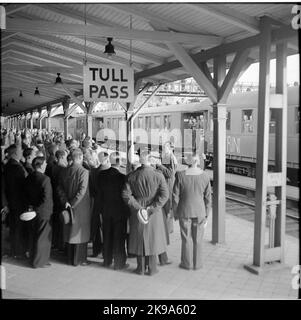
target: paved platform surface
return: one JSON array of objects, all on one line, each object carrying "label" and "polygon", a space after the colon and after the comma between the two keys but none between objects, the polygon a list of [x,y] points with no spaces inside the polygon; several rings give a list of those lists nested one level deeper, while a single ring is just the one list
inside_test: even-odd
[{"label": "paved platform surface", "polygon": [[126,271],[114,271],[100,266],[101,258],[91,258],[92,264],[84,267],[80,266],[74,267],[66,265],[60,257],[52,257],[50,268],[36,269],[29,268],[24,261],[18,262],[9,258],[4,259],[2,263],[6,271],[6,290],[2,290],[3,298],[18,299],[192,299],[196,300],[205,299],[297,299],[298,291],[292,288],[291,282],[293,278],[291,271],[292,267],[298,264],[299,246],[299,239],[286,235],[286,264],[284,268],[272,272],[268,271],[258,276],[251,273],[244,269],[244,264],[252,263],[253,235],[253,223],[227,213],[226,218],[226,243],[222,245],[212,245],[211,240],[211,221],[209,221],[205,234],[204,245],[204,267],[196,271],[188,271],[179,268],[181,242],[178,224],[176,221],[174,232],[171,236],[171,243],[167,250],[172,264],[159,268],[159,273],[153,276],[142,276],[131,273],[136,266],[136,259],[128,259],[130,266]]}]

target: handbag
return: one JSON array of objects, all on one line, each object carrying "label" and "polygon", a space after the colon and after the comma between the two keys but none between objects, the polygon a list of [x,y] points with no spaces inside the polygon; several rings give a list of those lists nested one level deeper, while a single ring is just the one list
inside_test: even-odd
[{"label": "handbag", "polygon": [[64,224],[74,224],[74,216],[73,211],[71,207],[68,207],[68,208],[62,211],[60,216]]}]

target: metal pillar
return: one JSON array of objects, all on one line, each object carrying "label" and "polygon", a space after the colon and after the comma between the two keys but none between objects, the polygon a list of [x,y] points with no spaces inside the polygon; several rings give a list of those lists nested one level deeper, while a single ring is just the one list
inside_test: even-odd
[{"label": "metal pillar", "polygon": [[27,115],[25,113],[25,118],[24,122],[25,120],[24,127],[26,130],[27,128]]},{"label": "metal pillar", "polygon": [[94,103],[92,102],[85,102],[86,110],[86,136],[88,136],[92,138],[93,130],[92,112],[94,105]]},{"label": "metal pillar", "polygon": [[[214,124],[213,139],[213,152],[214,156],[213,161],[213,203],[212,226],[212,243],[225,243],[225,213],[226,209],[225,200],[225,168],[226,146],[226,109],[225,105],[215,103],[217,104],[213,104],[213,120]],[[223,83],[226,73],[226,56],[220,56],[214,59],[214,82],[215,88],[219,89]]]},{"label": "metal pillar", "polygon": [[51,111],[51,106],[52,105],[46,107],[47,114],[46,123],[46,128],[49,132],[51,129],[51,117],[50,119]]},{"label": "metal pillar", "polygon": [[127,164],[126,171],[128,174],[131,170],[131,164],[133,160],[134,150],[134,141],[133,128],[133,124],[132,117],[129,116],[130,103],[127,103],[127,110],[125,111],[126,129],[126,135],[127,139],[126,140],[126,148]]},{"label": "metal pillar", "polygon": [[213,162],[213,198],[212,231],[212,243],[221,243],[225,242],[225,213],[226,209],[225,192],[225,168],[226,146],[226,106],[218,104],[213,104],[213,121],[214,125],[213,142],[213,155],[214,153]]},{"label": "metal pillar", "polygon": [[68,137],[68,120],[69,116],[68,112],[70,101],[70,100],[71,99],[68,98],[64,99],[62,103],[64,114],[64,136],[66,140]]},{"label": "metal pillar", "polygon": [[285,236],[286,203],[286,187],[287,165],[287,84],[286,74],[287,52],[287,43],[281,43],[276,46],[276,95],[282,95],[282,108],[277,109],[276,116],[276,127],[275,156],[275,172],[281,172],[279,184],[275,189],[275,194],[280,203],[277,207],[275,225],[275,247],[280,247],[280,261],[284,263],[284,252],[285,244],[284,245]]},{"label": "metal pillar", "polygon": [[30,115],[30,129],[33,130],[33,112],[31,112]]},{"label": "metal pillar", "polygon": [[[258,274],[266,269],[265,263],[277,262],[284,262],[285,213],[286,209],[286,170],[287,118],[286,67],[286,44],[277,44],[277,56],[276,90],[276,94],[271,95],[270,90],[270,66],[271,44],[271,25],[269,20],[263,17],[260,22],[261,35],[260,50],[259,90],[258,103],[257,154],[256,177],[256,200],[255,215],[254,244],[253,265],[244,267],[253,273]],[[269,117],[271,108],[277,108],[277,113],[275,151],[276,172],[268,172],[269,138]],[[277,205],[273,236],[274,240],[273,245],[268,246],[265,244],[266,228],[266,209],[273,205]],[[268,197],[274,201],[267,201],[267,187],[276,187],[276,197]],[[270,263],[269,268],[282,267],[282,264],[272,265]]]}]

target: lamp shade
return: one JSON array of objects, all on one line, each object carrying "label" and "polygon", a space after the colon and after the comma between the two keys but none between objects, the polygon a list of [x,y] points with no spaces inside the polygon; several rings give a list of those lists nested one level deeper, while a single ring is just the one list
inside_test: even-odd
[{"label": "lamp shade", "polygon": [[110,57],[116,54],[115,50],[114,52],[114,47],[111,43],[113,39],[114,38],[107,38],[108,43],[105,47],[105,51],[103,52],[106,54]]},{"label": "lamp shade", "polygon": [[38,88],[37,86],[34,93],[34,95],[40,95]]}]

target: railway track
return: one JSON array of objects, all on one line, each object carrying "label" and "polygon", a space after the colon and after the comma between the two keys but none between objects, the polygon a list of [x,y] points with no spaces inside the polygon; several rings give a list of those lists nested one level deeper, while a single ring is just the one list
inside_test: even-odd
[{"label": "railway track", "polygon": [[[227,190],[226,195],[227,202],[226,203],[226,211],[231,214],[243,219],[247,220],[254,223],[255,211],[255,201],[242,196],[228,191]],[[297,210],[287,209],[286,220],[286,233],[299,239],[299,214]],[[268,225],[268,218],[267,220],[267,227]]]}]

